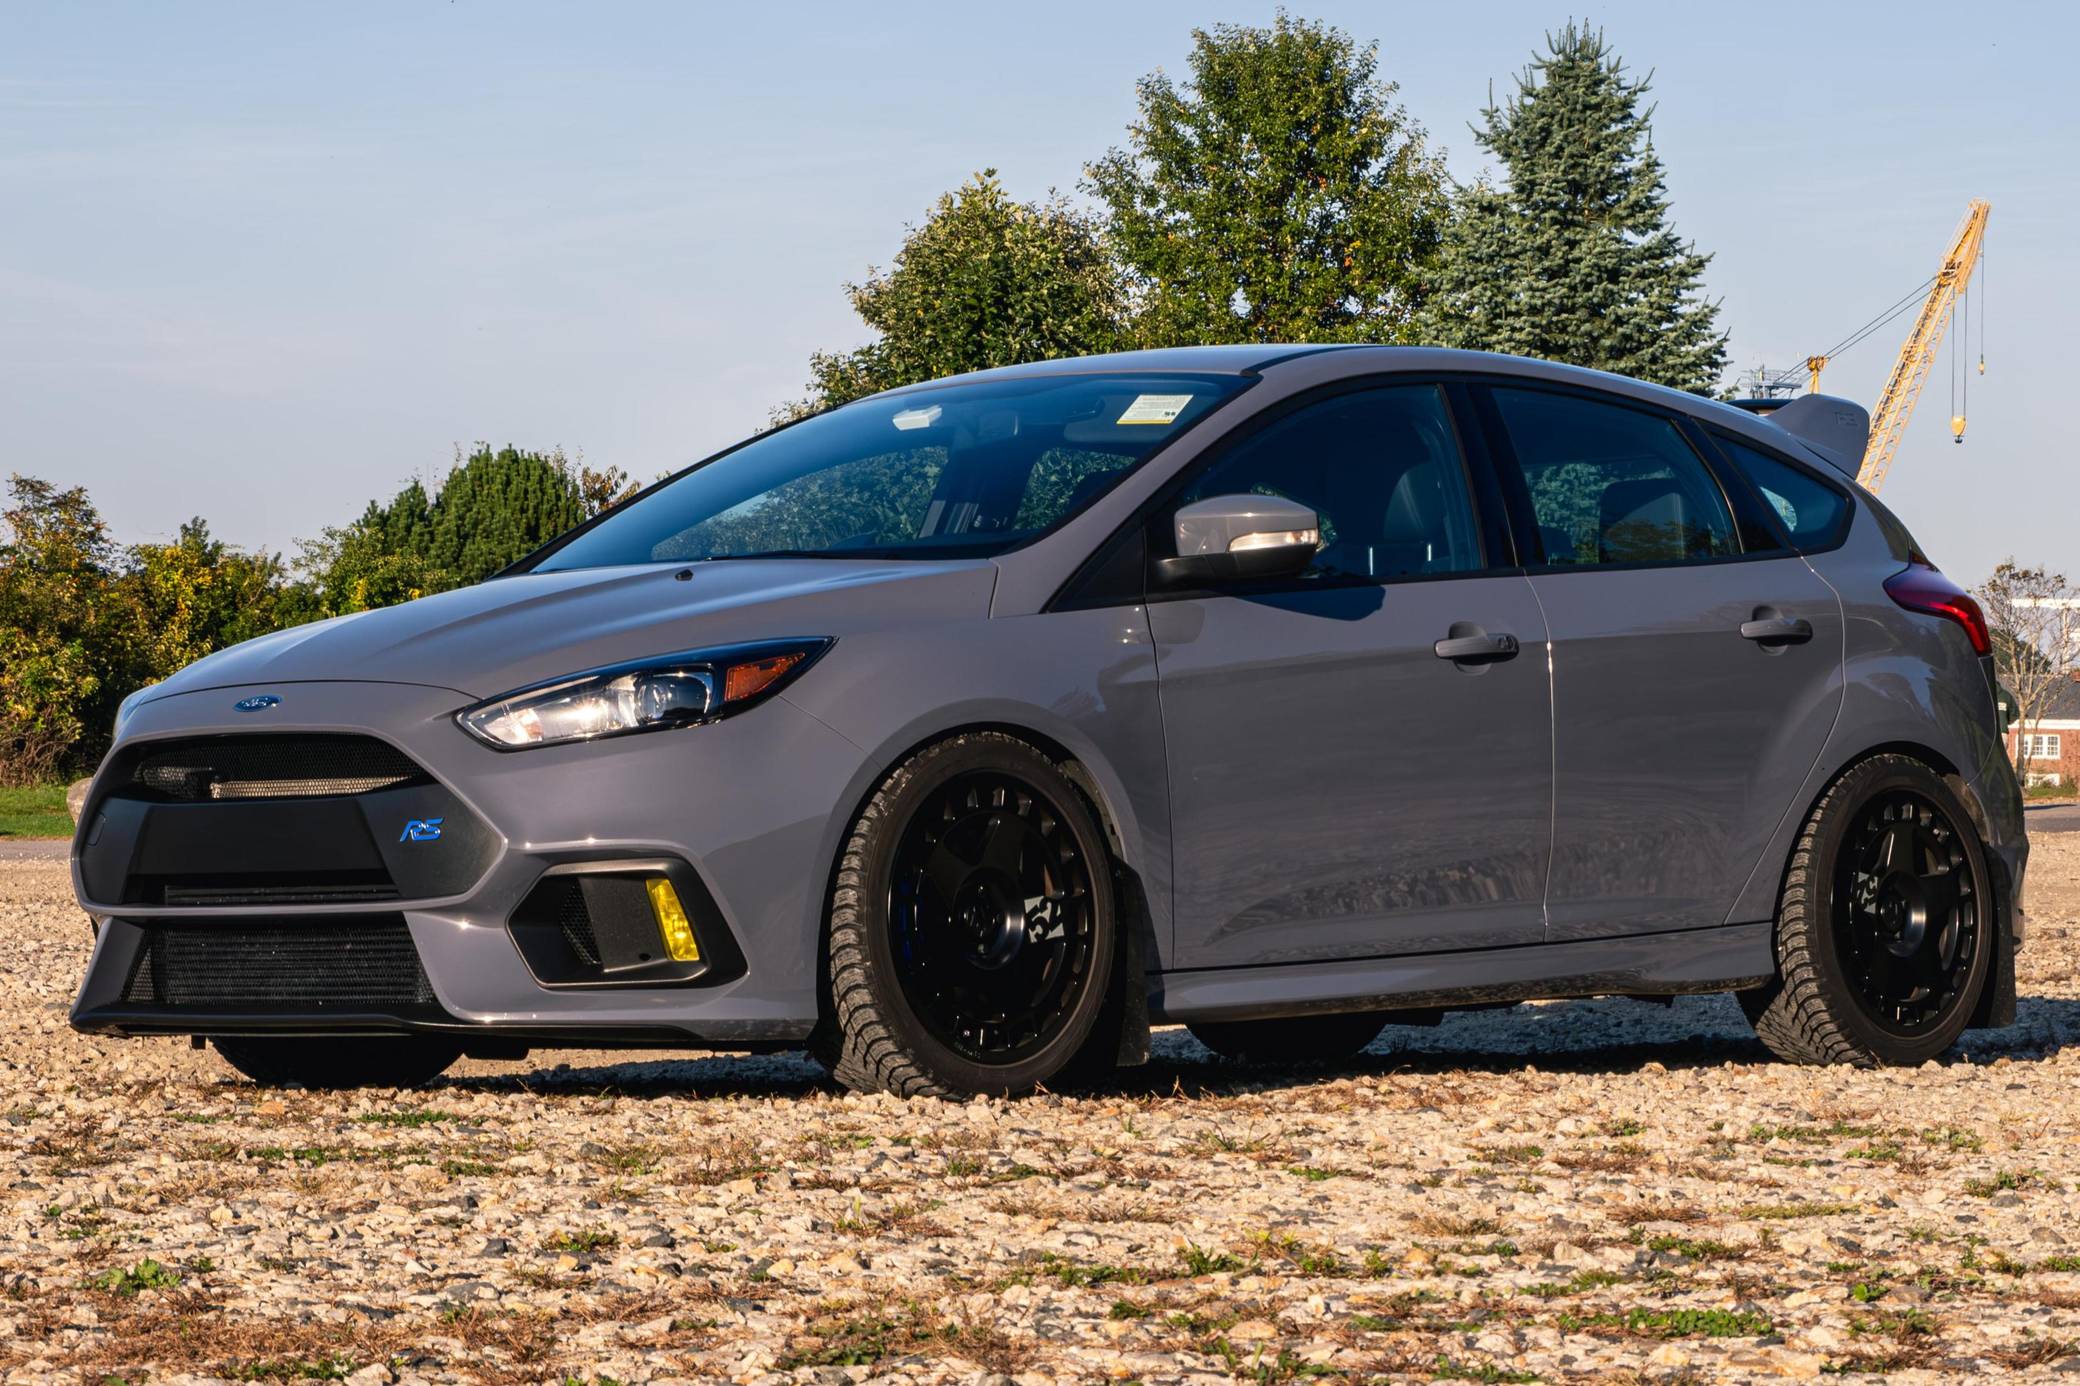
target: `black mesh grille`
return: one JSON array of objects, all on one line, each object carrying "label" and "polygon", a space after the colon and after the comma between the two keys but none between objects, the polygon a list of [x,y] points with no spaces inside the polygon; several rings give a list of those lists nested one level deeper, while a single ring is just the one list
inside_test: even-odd
[{"label": "black mesh grille", "polygon": [[601,963],[598,942],[585,896],[578,879],[564,878],[554,882],[562,897],[557,904],[557,920],[565,940],[576,955],[587,966],[598,967]]},{"label": "black mesh grille", "polygon": [[346,1011],[426,1010],[437,1005],[402,916],[342,921],[145,924],[145,941],[123,997],[127,1004],[239,1011],[332,1009]]},{"label": "black mesh grille", "polygon": [[360,794],[425,779],[424,773],[408,756],[387,743],[372,738],[346,735],[241,735],[198,739],[147,749],[133,771],[134,783],[159,796],[180,801],[327,797]]}]

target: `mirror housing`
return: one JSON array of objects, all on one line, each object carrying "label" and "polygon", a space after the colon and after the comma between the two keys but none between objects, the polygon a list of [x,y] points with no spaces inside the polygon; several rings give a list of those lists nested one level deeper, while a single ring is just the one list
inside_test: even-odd
[{"label": "mirror housing", "polygon": [[1236,494],[1209,498],[1181,507],[1173,517],[1177,556],[1156,560],[1157,576],[1164,585],[1175,586],[1295,576],[1306,570],[1321,546],[1319,516],[1312,508],[1281,497],[1251,494]]}]

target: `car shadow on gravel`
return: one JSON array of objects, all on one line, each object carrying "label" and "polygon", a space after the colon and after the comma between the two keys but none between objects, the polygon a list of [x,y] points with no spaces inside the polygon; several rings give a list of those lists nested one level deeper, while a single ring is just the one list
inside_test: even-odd
[{"label": "car shadow on gravel", "polygon": [[[1680,997],[1669,1005],[1610,998],[1536,1003],[1492,1011],[1453,1014],[1436,1027],[1389,1026],[1363,1054],[1334,1062],[1282,1065],[1229,1063],[1204,1050],[1181,1026],[1156,1031],[1149,1063],[1077,1090],[1079,1095],[1145,1098],[1177,1095],[1214,1096],[1336,1079],[1416,1073],[1511,1073],[1533,1066],[1550,1071],[1623,1075],[1658,1065],[1666,1070],[1776,1061],[1754,1036],[1731,995]],[[759,1055],[695,1055],[619,1060],[596,1054],[498,1072],[452,1076],[442,1085],[466,1091],[629,1096],[784,1096],[836,1090],[822,1068],[798,1052]],[[2021,997],[2016,1025],[1969,1032],[1944,1063],[1986,1063],[1998,1058],[2035,1061],[2080,1041],[2080,998]]]}]

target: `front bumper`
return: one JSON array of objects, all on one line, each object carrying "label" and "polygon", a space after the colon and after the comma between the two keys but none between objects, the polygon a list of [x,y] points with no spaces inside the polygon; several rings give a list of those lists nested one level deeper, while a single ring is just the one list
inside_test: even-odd
[{"label": "front bumper", "polygon": [[[830,824],[860,765],[859,749],[781,698],[712,726],[514,753],[483,747],[452,721],[468,695],[419,685],[336,682],[214,689],[157,699],[136,709],[91,790],[74,847],[74,883],[83,909],[106,920],[70,1020],[77,1029],[113,1034],[332,1034],[437,1031],[494,1042],[743,1046],[800,1041],[817,1023],[820,923],[828,885]],[[627,867],[668,873],[710,910],[703,952],[718,963],[672,981],[560,986],[539,979],[515,938],[513,920],[547,877]],[[189,738],[360,735],[393,745],[426,773],[420,782],[340,796],[140,804],[128,784],[141,753]],[[354,988],[276,997],[268,1006],[223,1005],[223,988],[201,987],[170,1005],[138,978],[161,963],[154,939],[194,944],[211,929],[230,942],[267,935],[294,945],[318,936],[409,938],[425,988],[384,991],[376,1004],[357,1004]],[[243,715],[233,705],[260,691],[279,695],[280,705]],[[227,861],[246,872],[233,880],[212,873]]]}]

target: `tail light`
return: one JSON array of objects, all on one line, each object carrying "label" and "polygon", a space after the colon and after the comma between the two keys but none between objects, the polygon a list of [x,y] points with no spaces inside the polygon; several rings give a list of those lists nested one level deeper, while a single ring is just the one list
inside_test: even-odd
[{"label": "tail light", "polygon": [[1965,630],[1976,654],[1983,656],[1991,654],[1992,646],[1989,628],[1979,604],[1963,589],[1917,554],[1907,567],[1884,582],[1884,589],[1896,604],[1906,610],[1941,617],[1955,622]]}]

